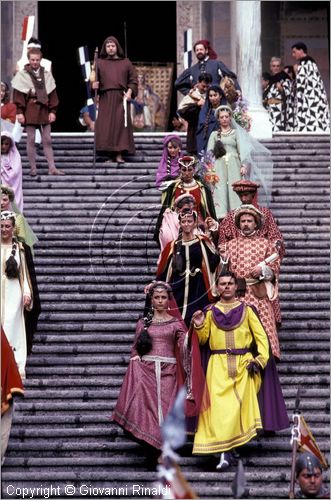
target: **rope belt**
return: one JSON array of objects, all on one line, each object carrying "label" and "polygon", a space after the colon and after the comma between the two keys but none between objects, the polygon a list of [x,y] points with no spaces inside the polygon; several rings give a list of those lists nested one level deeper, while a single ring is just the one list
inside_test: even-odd
[{"label": "rope belt", "polygon": [[163,423],[164,418],[162,410],[161,397],[161,363],[163,362],[172,364],[176,364],[176,358],[172,357],[168,357],[148,355],[144,355],[141,359],[144,361],[150,361],[155,363],[155,371],[157,390],[157,398],[158,414],[159,426]]},{"label": "rope belt", "polygon": [[236,349],[226,348],[228,349],[211,350],[211,354],[218,354],[237,355],[243,355],[251,351],[250,350],[249,348]]}]

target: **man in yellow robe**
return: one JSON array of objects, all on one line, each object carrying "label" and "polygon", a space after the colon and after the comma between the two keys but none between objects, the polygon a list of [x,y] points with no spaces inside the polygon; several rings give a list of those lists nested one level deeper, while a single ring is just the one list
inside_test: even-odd
[{"label": "man in yellow robe", "polygon": [[[248,442],[257,434],[257,430],[262,428],[262,422],[257,395],[261,385],[261,375],[260,370],[265,368],[269,358],[269,345],[267,335],[259,319],[252,308],[244,303],[236,300],[237,281],[235,275],[226,271],[218,277],[217,288],[221,299],[216,304],[208,306],[206,313],[197,310],[191,318],[201,346],[209,342],[210,354],[206,375],[206,383],[210,404],[204,407],[199,416],[198,426],[193,445],[193,454],[209,454],[222,453],[217,469],[223,470],[231,464],[231,450]],[[256,354],[254,358],[252,351],[253,342],[256,346]]]}]

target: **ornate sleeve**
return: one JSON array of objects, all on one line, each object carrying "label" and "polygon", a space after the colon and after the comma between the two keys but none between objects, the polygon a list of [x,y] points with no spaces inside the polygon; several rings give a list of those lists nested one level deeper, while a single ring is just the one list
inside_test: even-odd
[{"label": "ornate sleeve", "polygon": [[211,322],[211,312],[207,311],[204,322],[201,326],[197,327],[198,326],[194,326],[194,329],[198,337],[199,343],[200,345],[204,345],[208,340],[210,336]]},{"label": "ornate sleeve", "polygon": [[139,319],[136,325],[135,335],[133,343],[131,350],[131,357],[138,356],[140,356],[139,355],[136,349],[136,343],[139,337],[139,336],[143,329],[144,325],[143,318]]},{"label": "ornate sleeve", "polygon": [[232,220],[233,216],[233,212],[231,210],[222,221],[219,226],[219,232],[218,245],[224,244],[235,237],[235,235],[232,235],[232,231],[231,231],[233,223]]},{"label": "ornate sleeve", "polygon": [[178,345],[181,350],[187,333],[187,328],[184,322],[185,321],[182,321],[178,320],[175,325],[175,333],[177,345]]}]

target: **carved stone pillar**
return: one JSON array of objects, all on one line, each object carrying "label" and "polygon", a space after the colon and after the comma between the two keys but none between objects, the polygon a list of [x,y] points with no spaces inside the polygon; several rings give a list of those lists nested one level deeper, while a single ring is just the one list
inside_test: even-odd
[{"label": "carved stone pillar", "polygon": [[1,4],[1,26],[2,30],[1,67],[2,78],[9,86],[15,70],[16,62],[21,58],[23,45],[21,38],[22,32],[22,26],[24,17],[30,15],[35,15],[34,36],[37,36],[38,30],[38,2],[36,1],[25,1],[3,2]]},{"label": "carved stone pillar", "polygon": [[[177,25],[177,62],[176,75],[181,74],[184,69],[183,63],[184,45],[184,32],[191,27],[192,31],[192,43],[194,44],[196,40],[202,39],[202,2],[198,1],[176,1]],[[194,65],[196,61],[193,53],[193,60],[192,62]]]},{"label": "carved stone pillar", "polygon": [[272,130],[267,111],[262,107],[262,98],[261,77],[262,73],[261,52],[261,1],[236,1],[234,8],[235,17],[233,21],[235,28],[235,36],[236,62],[238,78],[244,98],[249,102],[249,112],[252,117],[252,124],[251,133],[254,137],[261,138],[268,138],[272,137]]},{"label": "carved stone pillar", "polygon": [[31,1],[17,1],[13,2],[14,6],[13,33],[14,31],[13,57],[14,67],[17,61],[21,58],[23,45],[21,38],[22,32],[22,28],[23,20],[25,16],[35,16],[33,36],[38,37],[38,0],[33,0]]}]

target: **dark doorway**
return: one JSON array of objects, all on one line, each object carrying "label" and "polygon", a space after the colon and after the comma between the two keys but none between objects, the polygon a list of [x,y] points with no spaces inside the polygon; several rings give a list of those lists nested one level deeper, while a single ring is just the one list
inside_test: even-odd
[{"label": "dark doorway", "polygon": [[[83,130],[78,121],[79,112],[86,99],[86,91],[78,61],[77,50],[79,46],[87,45],[89,49],[90,60],[93,60],[93,54],[96,46],[100,49],[105,38],[110,35],[116,36],[123,48],[125,47],[124,22],[126,25],[127,55],[132,62],[176,62],[176,1],[143,2],[135,1],[130,2],[124,1],[96,1],[68,2],[46,1],[38,3],[38,37],[41,41],[44,55],[53,62],[53,73],[56,81],[60,103],[57,120],[51,130],[56,131],[74,132]],[[176,110],[175,96],[173,91],[171,111]]]}]

